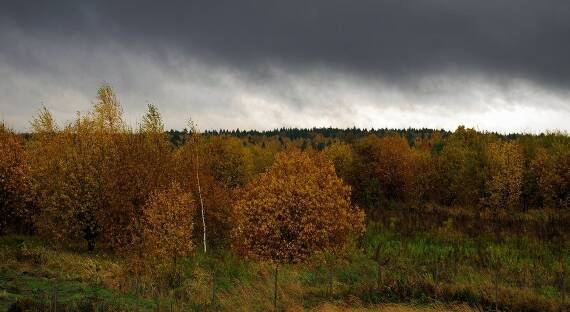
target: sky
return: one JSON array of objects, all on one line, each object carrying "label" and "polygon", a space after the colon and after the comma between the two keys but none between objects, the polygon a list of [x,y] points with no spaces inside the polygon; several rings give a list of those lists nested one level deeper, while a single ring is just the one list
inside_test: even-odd
[{"label": "sky", "polygon": [[442,128],[452,130],[461,124],[481,130],[504,132],[537,132],[553,130],[570,131],[570,1],[564,0],[315,0],[139,1],[84,0],[32,1],[0,1],[0,119],[17,131],[30,131],[30,121],[42,106],[48,107],[60,123],[70,122],[76,113],[90,110],[98,87],[105,83],[111,84],[118,95],[128,123],[135,127],[149,104],[155,104],[162,114],[167,128],[182,129],[191,117],[203,129],[271,129],[281,127]]}]

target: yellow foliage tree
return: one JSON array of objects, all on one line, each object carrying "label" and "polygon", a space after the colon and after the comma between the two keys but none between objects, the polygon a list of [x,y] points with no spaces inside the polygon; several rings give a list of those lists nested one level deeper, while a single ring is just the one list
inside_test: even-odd
[{"label": "yellow foliage tree", "polygon": [[212,138],[208,145],[208,156],[207,160],[214,178],[228,187],[233,188],[243,185],[250,176],[253,170],[253,159],[251,154],[248,149],[244,148],[243,144],[239,139],[230,137],[221,137],[217,136]]},{"label": "yellow foliage tree", "polygon": [[341,142],[335,142],[324,149],[323,152],[324,156],[334,164],[335,170],[338,176],[342,178],[346,182],[352,181],[353,175],[352,171],[354,166],[354,152],[352,146],[348,144]]},{"label": "yellow foliage tree", "polygon": [[28,147],[30,159],[31,178],[34,201],[39,211],[35,221],[35,227],[40,235],[58,241],[65,241],[74,235],[74,221],[73,211],[75,206],[69,181],[65,176],[71,172],[66,159],[71,144],[69,132],[60,131],[51,114],[46,108],[42,108],[32,122],[33,135]]},{"label": "yellow foliage tree", "polygon": [[[230,216],[231,212],[230,193],[227,188],[227,185],[215,178],[212,172],[212,165],[208,163],[210,150],[206,142],[196,128],[192,121],[190,122],[191,132],[185,138],[185,143],[175,151],[174,156],[175,177],[185,191],[192,193],[198,204],[201,212],[194,215],[195,223],[201,225],[195,227],[195,237],[202,237],[202,247],[206,252],[206,238],[209,245],[225,245],[229,237],[229,233],[231,226],[231,220]],[[222,161],[221,157],[218,161]]]},{"label": "yellow foliage tree", "polygon": [[489,138],[476,131],[460,125],[452,135],[447,138],[438,159],[438,174],[440,182],[439,189],[441,200],[443,204],[449,205],[478,206],[485,197],[485,191],[488,178],[488,173],[487,158],[485,155],[486,142]]},{"label": "yellow foliage tree", "polygon": [[555,143],[548,151],[544,148],[539,148],[531,166],[537,177],[539,193],[541,195],[544,207],[551,208],[566,209],[570,209],[570,149],[567,144],[559,143]]},{"label": "yellow foliage tree", "polygon": [[506,142],[501,141],[490,143],[487,148],[487,155],[489,159],[490,175],[488,182],[488,190],[490,194],[490,203],[493,208],[513,211],[520,206],[521,195],[523,176],[523,157],[522,150],[518,143],[514,142]]},{"label": "yellow foliage tree", "polygon": [[122,115],[122,109],[115,93],[111,86],[109,84],[105,84],[99,88],[97,94],[97,100],[93,108],[94,121],[100,131],[111,132],[121,132],[125,127]]},{"label": "yellow foliage tree", "polygon": [[106,218],[114,203],[118,193],[112,182],[117,180],[118,175],[112,169],[121,166],[118,149],[128,132],[122,120],[120,106],[110,86],[105,85],[99,89],[97,100],[94,104],[92,112],[83,115],[79,114],[74,122],[67,124],[61,131],[56,125],[53,118],[46,108],[41,111],[31,124],[34,131],[30,148],[30,153],[32,160],[32,177],[36,198],[41,213],[36,222],[39,233],[59,241],[76,240],[81,237],[86,240],[88,249],[93,251],[98,235],[103,233],[106,238],[115,236],[109,234],[111,226],[118,220],[106,221],[113,218]]},{"label": "yellow foliage tree", "polygon": [[169,185],[173,177],[173,162],[172,147],[166,135],[160,114],[155,106],[150,104],[137,133],[130,131],[113,137],[114,142],[111,150],[115,150],[115,158],[111,163],[107,180],[107,190],[105,195],[109,202],[109,206],[102,217],[104,223],[106,240],[112,243],[112,247],[124,252],[136,252],[140,254],[143,252],[142,229],[142,220],[144,212],[144,206],[153,190],[164,188]]},{"label": "yellow foliage tree", "polygon": [[95,246],[95,240],[100,230],[100,223],[98,219],[98,213],[107,207],[104,195],[104,176],[107,163],[112,159],[114,155],[107,155],[103,142],[106,137],[97,132],[97,123],[89,116],[78,116],[74,122],[65,126],[63,130],[58,129],[49,111],[43,109],[32,123],[34,133],[30,147],[30,152],[33,162],[32,175],[37,205],[40,209],[40,214],[37,220],[36,225],[41,234],[60,241],[76,240],[79,236],[86,240],[89,250],[93,250]]}]

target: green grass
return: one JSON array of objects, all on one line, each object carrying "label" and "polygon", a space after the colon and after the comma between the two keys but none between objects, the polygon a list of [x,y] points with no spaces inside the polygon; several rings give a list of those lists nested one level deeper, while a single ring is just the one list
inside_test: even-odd
[{"label": "green grass", "polygon": [[118,269],[118,265],[102,256],[93,256],[48,248],[47,244],[32,237],[20,236],[8,236],[0,238],[0,310],[7,311],[12,305],[33,310],[84,310],[88,306],[104,307],[110,310],[131,310],[135,307],[151,308],[154,302],[135,296],[130,293],[123,293],[111,287],[105,287],[96,276],[98,268],[106,269],[106,275]]},{"label": "green grass", "polygon": [[[435,229],[430,233],[401,235],[393,228],[371,223],[366,233],[344,257],[336,257],[334,266],[318,257],[306,264],[281,266],[279,272],[279,308],[295,311],[317,309],[332,301],[333,306],[373,307],[385,303],[400,303],[426,305],[450,304],[464,302],[472,306],[490,310],[497,305],[504,311],[555,311],[559,309],[564,294],[569,299],[568,290],[563,290],[560,281],[562,271],[570,267],[570,251],[566,249],[560,253],[558,246],[523,237],[507,238],[497,243],[484,235],[477,240],[459,235],[448,230]],[[17,305],[32,310],[58,310],[105,311],[130,310],[153,311],[160,309],[179,311],[215,309],[226,311],[264,311],[272,309],[273,285],[273,269],[271,265],[244,260],[228,251],[219,251],[207,256],[200,254],[180,262],[174,271],[171,265],[157,264],[139,278],[132,274],[132,265],[124,260],[105,253],[93,254],[56,248],[52,244],[27,236],[9,235],[0,238],[0,310],[6,310]],[[379,268],[383,268],[384,274],[379,284]]]}]

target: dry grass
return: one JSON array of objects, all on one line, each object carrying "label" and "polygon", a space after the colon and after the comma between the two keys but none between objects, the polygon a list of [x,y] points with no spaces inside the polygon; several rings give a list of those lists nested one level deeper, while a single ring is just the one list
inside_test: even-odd
[{"label": "dry grass", "polygon": [[[87,256],[82,254],[44,246],[27,240],[14,246],[0,249],[0,259],[5,267],[27,272],[41,272],[52,277],[59,277],[71,280],[87,282],[97,281],[107,288],[119,288],[119,282],[124,274],[121,263],[106,256],[93,255]],[[18,241],[19,237],[13,240]]]},{"label": "dry grass", "polygon": [[[59,300],[75,303],[85,298],[90,299],[96,291],[98,298],[95,302],[111,302],[109,312],[123,306],[126,311],[136,309],[153,311],[162,306],[178,311],[213,309],[220,311],[273,311],[273,267],[267,264],[244,261],[229,254],[213,263],[219,264],[214,284],[210,263],[212,259],[199,255],[180,265],[177,282],[173,282],[169,270],[170,266],[151,266],[148,272],[135,276],[132,271],[133,264],[107,254],[95,255],[59,249],[39,240],[29,237],[0,237],[0,310],[13,302],[44,293],[51,294],[56,285],[59,289]],[[370,291],[370,274],[368,260],[355,258],[338,272],[333,284],[333,293],[329,294],[324,272],[317,266],[284,266],[279,270],[278,303],[280,311],[296,312],[305,311],[325,312],[346,311],[447,311],[470,312],[479,310],[463,305],[428,305],[434,302],[467,302],[487,308],[495,305],[493,287],[490,279],[475,271],[480,279],[455,284],[451,283],[436,287],[431,279],[412,275],[407,276],[409,283],[399,283],[387,276],[391,298],[384,293]],[[511,311],[559,311],[558,295],[553,287],[550,298],[526,288],[511,288],[501,285],[497,290],[499,306]],[[406,304],[372,304],[382,302],[407,302],[422,303],[421,306]],[[434,299],[422,301],[419,295],[414,296],[413,290]]]},{"label": "dry grass", "polygon": [[420,307],[409,305],[398,304],[394,304],[380,305],[372,307],[352,307],[341,305],[334,305],[330,303],[325,303],[312,311],[319,312],[338,312],[342,311],[357,312],[370,312],[374,311],[383,312],[472,312],[479,311],[474,309],[467,306],[462,305],[454,306],[442,306]]}]

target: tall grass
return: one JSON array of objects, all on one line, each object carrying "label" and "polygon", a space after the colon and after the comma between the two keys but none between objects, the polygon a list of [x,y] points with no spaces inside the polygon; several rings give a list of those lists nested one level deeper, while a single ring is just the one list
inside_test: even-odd
[{"label": "tall grass", "polygon": [[[389,311],[423,311],[418,306],[428,307],[426,311],[466,311],[466,306],[456,306],[458,302],[486,310],[523,311],[557,311],[564,308],[564,302],[569,296],[564,282],[570,263],[570,251],[560,249],[554,244],[527,237],[506,237],[500,240],[484,235],[476,238],[463,236],[445,228],[435,228],[430,232],[402,235],[394,225],[370,224],[366,233],[351,249],[346,256],[335,258],[334,265],[324,257],[315,257],[308,264],[284,266],[279,270],[278,309],[285,311],[315,310],[320,311],[370,310]],[[134,274],[133,263],[109,254],[90,254],[57,248],[29,236],[5,236],[0,239],[0,309],[6,310],[11,306],[25,310],[140,311],[267,311],[273,309],[273,267],[267,264],[244,260],[225,250],[211,250],[208,255],[199,254],[178,263],[176,267],[159,263],[148,266],[142,274]],[[406,303],[407,305],[387,305],[387,303]]]}]

